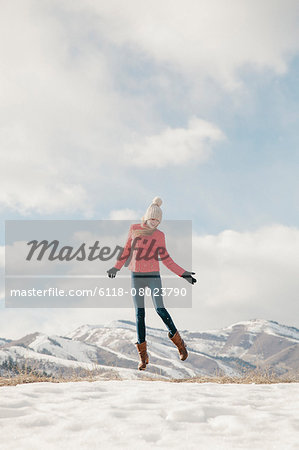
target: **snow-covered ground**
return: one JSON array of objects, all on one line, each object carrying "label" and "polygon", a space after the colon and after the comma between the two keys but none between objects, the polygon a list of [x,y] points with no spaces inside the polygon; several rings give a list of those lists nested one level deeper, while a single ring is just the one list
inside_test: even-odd
[{"label": "snow-covered ground", "polygon": [[299,384],[256,385],[176,383],[157,381],[126,380],[118,381],[73,382],[56,384],[48,382],[18,385],[0,388],[0,425],[1,435],[0,448],[6,450],[65,449],[167,449],[239,449],[278,450],[299,449]]}]

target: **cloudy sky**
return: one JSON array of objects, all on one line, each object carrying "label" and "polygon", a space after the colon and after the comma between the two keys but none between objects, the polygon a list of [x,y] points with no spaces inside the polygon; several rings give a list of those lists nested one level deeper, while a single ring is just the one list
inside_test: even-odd
[{"label": "cloudy sky", "polygon": [[[193,268],[199,281],[193,288],[193,308],[170,310],[179,329],[212,329],[255,318],[271,319],[299,328],[299,278],[298,179],[299,21],[298,0],[227,0],[185,0],[144,1],[96,0],[12,0],[2,5],[0,21],[1,163],[0,167],[1,267],[4,275],[4,221],[8,219],[127,219],[139,221],[154,196],[161,196],[164,219],[187,219],[193,221]],[[110,310],[4,309],[4,282],[2,276],[0,320],[0,336],[14,338],[35,330],[63,334],[84,323],[104,323],[117,319],[134,320],[134,309]],[[155,311],[148,309],[147,325],[164,327]]]}]

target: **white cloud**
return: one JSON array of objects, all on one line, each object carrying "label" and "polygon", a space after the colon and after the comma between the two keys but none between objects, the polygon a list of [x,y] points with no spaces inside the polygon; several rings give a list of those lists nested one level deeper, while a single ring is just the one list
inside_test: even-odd
[{"label": "white cloud", "polygon": [[[193,313],[205,327],[211,328],[234,322],[255,318],[273,319],[288,324],[298,326],[299,308],[298,300],[299,284],[298,272],[299,262],[299,229],[278,225],[263,227],[253,232],[239,232],[231,230],[226,230],[217,235],[193,236],[193,267],[200,282],[194,286],[193,295]],[[196,328],[196,324],[187,311],[183,313],[187,322],[192,322],[192,328]]]},{"label": "white cloud", "polygon": [[[177,102],[186,86],[186,102],[182,111],[182,121],[188,121],[190,101],[196,114],[199,97],[192,98],[195,88],[201,93],[205,92],[206,80],[212,80],[222,87],[230,89],[240,84],[239,70],[245,67],[260,70],[269,69],[279,74],[285,73],[289,60],[299,47],[299,34],[295,13],[296,1],[215,1],[208,2],[168,0],[161,2],[153,0],[150,9],[144,0],[98,2],[87,0],[41,2],[34,0],[12,0],[2,5],[0,20],[0,57],[1,61],[0,92],[1,97],[0,114],[1,176],[0,206],[27,215],[31,213],[45,214],[81,212],[87,219],[95,214],[95,204],[105,202],[105,190],[113,172],[121,165],[153,164],[150,152],[155,158],[154,167],[197,162],[204,162],[211,152],[206,142],[213,144],[220,132],[217,126],[197,119],[197,126],[190,121],[186,128],[167,126],[167,105],[163,103],[164,117],[161,112],[159,102]],[[130,183],[136,188],[136,180],[131,181],[125,177],[119,181],[125,191]],[[125,154],[131,156],[124,163]],[[201,137],[199,130],[207,135]]]},{"label": "white cloud", "polygon": [[112,210],[109,215],[109,219],[114,220],[139,220],[141,215],[141,214],[136,211],[133,210],[128,208],[124,208],[126,209]]},{"label": "white cloud", "polygon": [[182,165],[191,163],[202,163],[210,156],[211,148],[211,144],[224,139],[223,133],[214,125],[208,122],[194,117],[190,119],[187,128],[172,128],[168,127],[159,134],[137,138],[131,144],[127,144],[125,148],[125,155],[124,163],[128,162],[137,166],[144,167],[155,167],[159,168],[171,165]]},{"label": "white cloud", "polygon": [[[0,116],[1,121],[0,140],[2,151],[0,174],[2,185],[0,196],[0,205],[25,215],[33,211],[42,214],[82,212],[86,217],[92,216],[94,205],[89,195],[90,186],[105,184],[108,174],[100,170],[104,161],[109,161],[112,150],[126,132],[118,116],[123,104],[120,96],[114,92],[106,58],[101,48],[97,47],[91,39],[87,39],[88,28],[92,29],[92,21],[81,25],[80,16],[60,16],[59,6],[39,3],[33,0],[21,2],[13,1],[3,5],[0,21],[0,42],[1,72],[0,93],[1,97]],[[97,199],[101,200],[103,189],[97,189]],[[115,128],[119,130],[115,139]]]},{"label": "white cloud", "polygon": [[297,0],[249,0],[245,1],[233,0],[222,1],[218,0],[205,1],[189,0],[183,2],[179,0],[152,1],[150,9],[146,0],[133,0],[125,4],[119,0],[112,0],[108,2],[97,2],[87,0],[90,10],[97,12],[101,21],[101,28],[107,37],[116,45],[129,47],[137,52],[142,52],[158,63],[170,66],[172,70],[180,72],[191,77],[196,83],[206,76],[213,79],[230,89],[236,87],[240,82],[238,71],[243,66],[250,66],[254,69],[270,69],[279,74],[286,73],[288,58],[294,55],[299,49],[299,30],[296,12],[298,4]]}]

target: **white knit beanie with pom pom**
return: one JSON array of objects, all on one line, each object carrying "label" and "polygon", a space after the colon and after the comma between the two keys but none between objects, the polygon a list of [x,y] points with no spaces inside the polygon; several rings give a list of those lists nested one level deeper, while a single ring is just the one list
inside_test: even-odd
[{"label": "white knit beanie with pom pom", "polygon": [[160,207],[162,203],[162,202],[161,198],[157,197],[155,197],[152,201],[151,205],[148,207],[145,214],[142,218],[142,219],[144,222],[149,219],[158,219],[161,224],[162,218],[162,211]]}]

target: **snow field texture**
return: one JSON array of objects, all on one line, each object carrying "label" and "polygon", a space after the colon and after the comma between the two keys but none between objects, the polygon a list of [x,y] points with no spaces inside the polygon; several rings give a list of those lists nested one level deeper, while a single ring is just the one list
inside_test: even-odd
[{"label": "snow field texture", "polygon": [[114,380],[110,381],[55,383],[36,383],[13,386],[1,387],[0,422],[1,439],[0,448],[5,450],[70,449],[167,449],[234,449],[283,450],[299,448],[299,384],[245,385],[204,383],[176,383],[157,381]]}]

